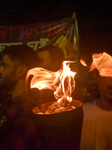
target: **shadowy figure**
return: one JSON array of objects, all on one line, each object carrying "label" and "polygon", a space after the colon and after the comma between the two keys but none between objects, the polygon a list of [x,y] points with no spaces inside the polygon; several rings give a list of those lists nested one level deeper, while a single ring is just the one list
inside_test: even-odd
[{"label": "shadowy figure", "polygon": [[14,46],[9,46],[5,48],[2,52],[3,57],[2,60],[0,71],[1,76],[0,77],[0,88],[8,92],[11,96],[6,97],[1,103],[0,112],[0,149],[7,150],[5,149],[16,150],[21,150],[42,149],[40,141],[38,135],[37,131],[32,121],[32,118],[29,117],[31,112],[31,107],[30,102],[27,95],[26,88],[26,75],[28,70],[34,67],[40,66],[39,65],[39,60],[37,56],[36,55],[35,51],[26,45],[15,45],[17,46],[12,45]]},{"label": "shadowy figure", "polygon": [[55,46],[49,45],[51,46],[46,46],[42,48],[38,49],[37,54],[40,59],[41,57],[41,61],[40,65],[41,67],[51,71],[57,71],[61,69],[62,67],[62,63],[64,60],[64,54],[61,48]]}]

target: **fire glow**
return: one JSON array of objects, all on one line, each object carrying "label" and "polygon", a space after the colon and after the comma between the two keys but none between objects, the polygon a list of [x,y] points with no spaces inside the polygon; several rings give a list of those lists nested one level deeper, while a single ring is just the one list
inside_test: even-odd
[{"label": "fire glow", "polygon": [[75,78],[76,72],[71,71],[70,67],[70,63],[74,63],[74,61],[65,61],[64,60],[62,69],[59,70],[55,72],[50,71],[43,68],[34,68],[28,71],[26,80],[28,80],[29,76],[33,76],[30,82],[30,87],[33,88],[38,88],[40,90],[45,89],[49,89],[54,91],[54,96],[57,100],[57,103],[62,105],[65,106],[69,105],[69,104],[72,100],[71,94],[75,88]]}]

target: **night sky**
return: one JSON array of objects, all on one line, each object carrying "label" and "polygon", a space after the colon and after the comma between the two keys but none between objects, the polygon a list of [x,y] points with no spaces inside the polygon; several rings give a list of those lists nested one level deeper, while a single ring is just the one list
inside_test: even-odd
[{"label": "night sky", "polygon": [[18,0],[20,1],[13,1],[9,2],[1,1],[0,16],[1,21],[0,22],[0,26],[15,25],[28,24],[32,24],[41,22],[52,21],[70,17],[72,16],[73,12],[76,12],[78,22],[79,34],[79,49],[81,53],[82,54],[87,55],[91,53],[103,51],[110,52],[112,51],[112,13],[111,2],[105,1],[99,2],[101,3],[93,1],[95,2],[90,1],[90,2],[85,1],[65,0],[44,0],[28,2],[27,3],[22,0]]}]

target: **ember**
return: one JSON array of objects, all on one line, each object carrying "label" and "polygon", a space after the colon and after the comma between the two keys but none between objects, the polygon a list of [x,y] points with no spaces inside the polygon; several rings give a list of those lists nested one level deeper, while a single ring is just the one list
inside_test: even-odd
[{"label": "ember", "polygon": [[58,102],[56,102],[54,103],[50,106],[48,108],[46,112],[46,114],[51,114],[49,113],[53,114],[51,113],[57,113],[67,111],[74,109],[76,108],[73,106],[68,106],[70,105],[66,106],[62,105]]},{"label": "ember", "polygon": [[[71,105],[66,106],[62,104],[61,106],[61,103],[57,102],[55,102],[49,106],[48,107],[46,110],[47,111],[42,112],[41,109],[38,108],[38,105],[37,107],[33,109],[33,112],[37,114],[51,114],[63,112],[68,111],[75,109],[75,106],[69,106]],[[42,107],[42,106],[41,105],[41,107]]]}]

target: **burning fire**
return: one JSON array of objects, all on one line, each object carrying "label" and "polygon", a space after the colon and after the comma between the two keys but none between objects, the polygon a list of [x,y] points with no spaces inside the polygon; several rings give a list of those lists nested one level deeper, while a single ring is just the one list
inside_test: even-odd
[{"label": "burning fire", "polygon": [[[102,76],[112,77],[112,56],[111,56],[108,54],[104,52],[102,53],[100,53],[96,54],[96,53],[92,55],[93,62],[92,63],[90,67],[90,70],[88,71],[92,71],[96,68],[99,72],[99,74]],[[85,66],[87,66],[83,60],[80,60],[81,63]]]},{"label": "burning fire", "polygon": [[29,76],[33,76],[30,83],[30,87],[33,88],[38,88],[39,90],[44,89],[49,89],[54,91],[54,96],[58,101],[58,103],[63,103],[61,104],[65,105],[69,104],[72,100],[71,94],[75,88],[75,80],[74,78],[76,74],[76,72],[71,71],[70,67],[70,63],[74,63],[74,61],[64,61],[63,64],[63,68],[56,72],[54,72],[47,70],[43,68],[34,68],[28,71],[26,80],[28,80]]},{"label": "burning fire", "polygon": [[111,70],[112,66],[112,56],[111,56],[108,54],[104,52],[105,53],[99,54],[93,54],[92,58],[93,56],[93,62],[91,66],[90,71],[91,71],[96,68],[98,69],[96,70],[98,70],[100,75],[103,76],[107,76],[108,78],[108,76],[112,77],[112,68]]}]

